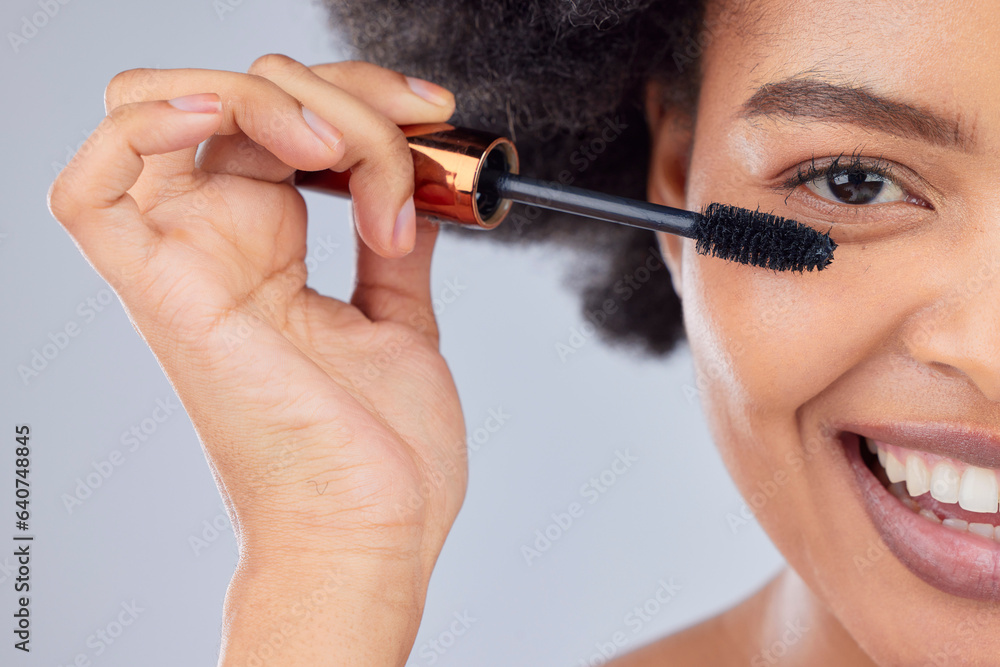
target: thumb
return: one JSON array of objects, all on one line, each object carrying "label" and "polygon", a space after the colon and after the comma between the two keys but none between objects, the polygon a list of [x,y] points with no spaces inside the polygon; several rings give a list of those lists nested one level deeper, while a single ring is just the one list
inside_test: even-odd
[{"label": "thumb", "polygon": [[391,321],[410,326],[428,337],[436,347],[439,343],[439,332],[433,309],[430,288],[431,261],[439,230],[438,224],[416,214],[416,232],[413,250],[405,256],[398,258],[388,258],[378,255],[360,238],[355,225],[357,254],[357,273],[351,304],[358,308],[372,321]]}]

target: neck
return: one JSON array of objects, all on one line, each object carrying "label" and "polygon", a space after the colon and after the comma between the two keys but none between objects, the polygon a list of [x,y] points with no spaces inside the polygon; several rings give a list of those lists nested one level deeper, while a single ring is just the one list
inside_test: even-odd
[{"label": "neck", "polygon": [[839,621],[813,593],[793,569],[787,567],[751,597],[725,614],[723,621],[729,635],[747,663],[753,665],[772,665],[780,663],[785,666],[808,665],[812,667],[839,667],[846,664],[858,667],[877,667],[861,649]]}]

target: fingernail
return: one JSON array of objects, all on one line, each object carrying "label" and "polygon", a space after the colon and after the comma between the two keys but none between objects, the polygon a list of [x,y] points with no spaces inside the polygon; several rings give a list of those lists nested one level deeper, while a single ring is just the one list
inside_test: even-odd
[{"label": "fingernail", "polygon": [[303,105],[302,110],[303,117],[306,122],[319,138],[332,149],[336,149],[343,137],[342,133],[326,120],[322,118]]},{"label": "fingernail", "polygon": [[221,101],[217,95],[213,93],[203,93],[178,97],[167,101],[170,104],[181,111],[204,113],[216,113],[221,111]]},{"label": "fingernail", "polygon": [[412,195],[404,204],[396,217],[393,234],[393,246],[398,250],[409,252],[412,248],[415,241],[416,227],[416,217],[414,201]]},{"label": "fingernail", "polygon": [[450,91],[442,87],[423,79],[407,76],[405,77],[410,88],[416,95],[433,104],[441,106],[450,106],[452,103],[450,97]]}]

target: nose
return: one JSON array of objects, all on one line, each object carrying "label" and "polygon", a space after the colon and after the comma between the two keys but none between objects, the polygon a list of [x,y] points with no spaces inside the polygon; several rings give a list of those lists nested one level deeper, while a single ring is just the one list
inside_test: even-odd
[{"label": "nose", "polygon": [[949,377],[960,378],[975,385],[990,401],[1000,402],[1000,254],[969,263],[944,294],[915,316],[905,338],[911,356],[923,365]]}]

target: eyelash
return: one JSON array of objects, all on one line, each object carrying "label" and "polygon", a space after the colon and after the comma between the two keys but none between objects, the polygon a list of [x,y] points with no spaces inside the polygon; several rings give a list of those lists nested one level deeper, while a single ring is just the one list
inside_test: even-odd
[{"label": "eyelash", "polygon": [[[894,174],[892,163],[880,158],[867,158],[855,152],[850,155],[841,154],[828,164],[817,167],[816,158],[812,158],[808,164],[799,166],[797,172],[782,183],[779,188],[788,192],[785,198],[786,202],[796,188],[819,179],[842,173],[863,172],[876,175],[896,184],[909,194],[908,190]],[[847,163],[842,162],[846,157]]]}]

